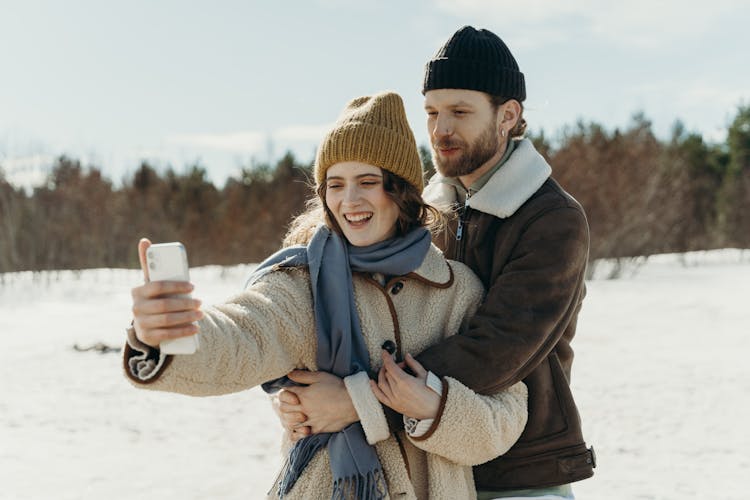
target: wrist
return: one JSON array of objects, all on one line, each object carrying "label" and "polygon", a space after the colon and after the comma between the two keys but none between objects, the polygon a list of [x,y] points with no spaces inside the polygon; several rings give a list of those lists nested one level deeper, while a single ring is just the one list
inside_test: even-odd
[{"label": "wrist", "polygon": [[149,351],[159,350],[159,346],[152,346],[144,341],[139,335],[134,321],[132,321],[130,325],[126,330],[127,336],[127,343],[133,348],[139,351],[144,352],[151,352]]},{"label": "wrist", "polygon": [[437,413],[431,418],[422,420],[412,419],[404,416],[404,421],[405,427],[410,438],[416,441],[422,441],[428,439],[435,431],[440,423],[445,406],[448,393],[448,388],[441,379],[436,376],[431,372],[428,372],[428,376],[426,385],[436,393],[439,391],[440,397],[439,405]]},{"label": "wrist", "polygon": [[411,417],[419,420],[430,419],[434,419],[438,412],[439,411],[441,398],[443,391],[443,382],[433,373],[428,371],[425,381],[425,385],[430,390],[423,403],[423,407]]}]

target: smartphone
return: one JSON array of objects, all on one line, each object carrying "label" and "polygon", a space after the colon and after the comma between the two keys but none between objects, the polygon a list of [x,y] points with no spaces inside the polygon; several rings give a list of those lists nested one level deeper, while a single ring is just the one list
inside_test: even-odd
[{"label": "smartphone", "polygon": [[[150,281],[189,281],[189,271],[186,248],[178,242],[153,244],[146,250],[146,258]],[[199,344],[198,334],[190,336],[166,340],[160,344],[160,351],[165,354],[191,354],[197,351]],[[191,297],[188,293],[185,297]]]}]

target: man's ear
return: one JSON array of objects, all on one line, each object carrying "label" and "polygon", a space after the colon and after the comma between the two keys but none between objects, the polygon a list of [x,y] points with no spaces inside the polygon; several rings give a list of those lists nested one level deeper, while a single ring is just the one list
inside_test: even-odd
[{"label": "man's ear", "polygon": [[[500,105],[498,112],[498,132],[504,137],[515,127],[518,122],[522,109],[521,105],[516,99],[511,99]],[[504,130],[505,134],[500,133]]]}]

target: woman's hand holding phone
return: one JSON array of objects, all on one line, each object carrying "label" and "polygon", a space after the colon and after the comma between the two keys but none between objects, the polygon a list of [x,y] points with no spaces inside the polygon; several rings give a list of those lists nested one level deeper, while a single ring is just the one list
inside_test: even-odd
[{"label": "woman's hand holding phone", "polygon": [[[150,281],[149,264],[146,254],[148,250],[152,245],[148,239],[144,238],[139,241],[138,250],[140,263],[144,274],[145,284],[132,289],[134,326],[137,338],[143,343],[152,347],[158,347],[165,341],[196,335],[199,330],[198,325],[194,323],[203,317],[203,313],[200,309],[201,302],[189,296],[194,287],[189,281],[173,280]],[[169,354],[168,350],[162,346],[162,351]],[[190,352],[173,352],[177,354]]]}]

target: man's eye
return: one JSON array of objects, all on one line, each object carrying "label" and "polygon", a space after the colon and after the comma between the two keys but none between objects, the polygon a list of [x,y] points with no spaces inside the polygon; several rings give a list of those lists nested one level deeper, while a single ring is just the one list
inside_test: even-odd
[{"label": "man's eye", "polygon": [[426,112],[429,117],[433,117],[437,116],[438,113],[435,111],[428,111]]}]

